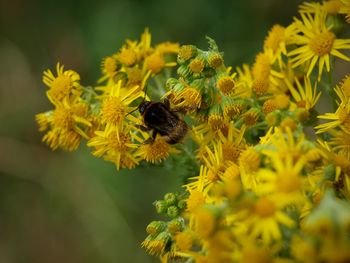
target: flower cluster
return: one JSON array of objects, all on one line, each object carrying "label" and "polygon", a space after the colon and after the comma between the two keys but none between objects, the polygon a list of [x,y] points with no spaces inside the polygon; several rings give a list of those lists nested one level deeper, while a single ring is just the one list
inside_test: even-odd
[{"label": "flower cluster", "polygon": [[[94,148],[93,154],[115,163],[118,168],[133,168],[142,160],[153,163],[166,159],[170,153],[179,153],[180,157],[195,163],[196,171],[188,174],[182,191],[166,194],[162,200],[155,201],[154,205],[158,214],[166,219],[151,222],[146,229],[148,235],[141,245],[149,254],[159,256],[163,262],[314,262],[350,262],[350,75],[345,76],[336,86],[332,81],[335,59],[350,61],[346,53],[350,48],[350,38],[341,38],[342,30],[350,21],[350,0],[329,0],[322,3],[306,2],[299,6],[299,14],[289,26],[274,25],[266,36],[262,49],[257,55],[253,64],[234,68],[225,65],[224,56],[213,39],[208,38],[209,50],[204,50],[192,45],[178,45],[166,42],[154,47],[150,47],[150,34],[146,31],[139,42],[128,41],[117,53],[104,59],[102,65],[103,76],[98,80],[105,85],[93,88],[80,86],[79,74],[57,65],[57,78],[50,71],[44,72],[44,83],[50,88],[46,95],[57,109],[49,112],[38,114],[37,118],[41,131],[48,130],[43,139],[53,148],[75,150],[81,139],[86,137],[89,146]],[[152,139],[148,131],[144,131],[142,115],[134,111],[150,94],[157,95],[172,116],[182,113],[189,128],[189,134],[183,143],[174,146],[166,142],[165,132]],[[177,65],[177,75],[172,77],[163,68]],[[331,103],[325,107],[318,101],[323,93]],[[165,119],[173,130],[180,129],[173,121]],[[177,60],[168,62],[169,54],[177,54]],[[186,146],[196,144],[196,148],[193,152]],[[330,112],[322,110],[331,107]]]},{"label": "flower cluster", "polygon": [[36,115],[40,131],[46,131],[43,139],[53,150],[60,148],[67,150],[76,150],[82,139],[87,139],[87,145],[93,149],[92,154],[97,157],[102,157],[106,160],[114,163],[117,169],[124,168],[133,168],[143,160],[154,163],[163,160],[171,153],[177,151],[174,147],[170,147],[161,137],[157,138],[153,144],[142,144],[151,135],[141,130],[142,120],[131,114],[145,97],[145,87],[149,80],[164,72],[165,68],[175,66],[174,55],[178,53],[179,47],[178,43],[165,42],[152,47],[150,33],[146,29],[139,41],[126,41],[125,45],[116,53],[103,59],[101,67],[102,75],[95,87],[83,86],[80,82],[80,76],[73,70],[64,71],[64,67],[57,63],[57,73],[56,77],[50,70],[44,72],[43,82],[49,87],[47,96],[56,109]]}]

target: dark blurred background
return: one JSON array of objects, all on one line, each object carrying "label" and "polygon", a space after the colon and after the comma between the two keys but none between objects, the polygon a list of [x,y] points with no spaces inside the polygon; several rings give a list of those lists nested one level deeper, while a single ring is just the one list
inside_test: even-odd
[{"label": "dark blurred background", "polygon": [[214,38],[225,55],[226,64],[236,66],[246,62],[251,63],[255,55],[262,47],[263,40],[270,27],[276,23],[287,25],[296,13],[299,0],[278,0],[214,1],[210,0],[144,1],[140,0],[128,1],[78,1],[64,0],[60,1],[0,0],[0,262],[154,262],[158,260],[148,256],[139,245],[146,235],[144,230],[149,221],[158,218],[151,203],[168,191],[177,191],[182,183],[177,171],[164,171],[164,167],[155,165],[128,171],[117,172],[112,164],[93,157],[84,145],[77,152],[66,153],[59,150],[53,152],[41,142],[41,136],[34,121],[34,114],[52,109],[45,95],[46,88],[41,81],[43,69],[54,69],[58,61],[64,64],[66,69],[75,69],[81,76],[83,85],[94,85],[100,73],[100,62],[103,57],[118,51],[126,38],[137,39],[146,26],[152,31],[153,43],[164,41],[176,41],[182,44],[192,43],[206,49],[206,35]]}]

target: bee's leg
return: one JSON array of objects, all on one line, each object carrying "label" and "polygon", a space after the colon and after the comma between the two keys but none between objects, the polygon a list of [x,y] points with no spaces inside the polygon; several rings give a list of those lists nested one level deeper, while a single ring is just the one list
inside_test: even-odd
[{"label": "bee's leg", "polygon": [[135,124],[135,127],[143,131],[149,131],[152,129],[145,126],[137,124]]},{"label": "bee's leg", "polygon": [[144,144],[152,144],[155,140],[158,132],[155,130],[153,130],[152,135],[153,136],[149,138],[142,143]]},{"label": "bee's leg", "polygon": [[170,110],[170,101],[166,96],[163,101],[163,103],[168,110]]}]

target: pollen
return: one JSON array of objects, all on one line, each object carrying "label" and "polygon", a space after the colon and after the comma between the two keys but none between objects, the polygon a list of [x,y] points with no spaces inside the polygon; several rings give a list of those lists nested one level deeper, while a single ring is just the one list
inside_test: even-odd
[{"label": "pollen", "polygon": [[239,160],[240,160],[240,164],[246,169],[251,172],[257,171],[259,169],[260,165],[260,156],[258,152],[253,148],[249,148],[247,149],[241,153]]},{"label": "pollen", "polygon": [[123,104],[119,98],[114,96],[109,96],[103,101],[102,110],[101,108],[102,118],[102,123],[106,123],[117,124],[121,123],[124,117],[126,112],[125,108]]},{"label": "pollen", "polygon": [[269,32],[264,42],[264,48],[267,49],[271,49],[275,52],[276,52],[280,45],[280,44],[284,39],[285,32],[285,28],[280,25],[277,24],[272,27],[272,28]]},{"label": "pollen", "polygon": [[259,79],[255,79],[253,83],[252,89],[257,95],[261,95],[265,94],[268,90],[269,86],[269,80],[266,78],[257,78]]},{"label": "pollen", "polygon": [[136,63],[137,58],[137,54],[136,53],[133,49],[129,48],[124,48],[119,52],[118,57],[119,61],[123,64],[127,66],[131,66]]},{"label": "pollen", "polygon": [[262,110],[265,115],[274,111],[277,109],[277,104],[275,100],[273,99],[268,99],[270,100],[266,100],[263,105]]},{"label": "pollen", "polygon": [[276,186],[278,190],[283,192],[288,193],[300,190],[301,186],[301,181],[299,177],[296,173],[290,172],[286,172],[284,173],[279,175],[276,180]]},{"label": "pollen", "polygon": [[276,210],[276,207],[274,203],[272,201],[265,197],[260,198],[258,201],[255,205],[254,209],[257,215],[264,218],[264,217],[268,217],[273,216]]},{"label": "pollen", "polygon": [[309,46],[310,48],[316,55],[321,56],[325,55],[330,54],[333,47],[333,44],[336,37],[334,34],[335,33],[330,32],[326,31],[328,32],[323,32],[316,35],[310,40]]},{"label": "pollen", "polygon": [[117,68],[117,61],[112,57],[106,57],[103,61],[102,65],[102,69],[104,73],[108,74],[112,74],[116,72]]},{"label": "pollen", "polygon": [[52,96],[53,97],[59,99],[57,100],[61,100],[69,94],[72,87],[72,83],[71,79],[68,75],[62,74],[53,80],[53,81],[51,85],[51,88],[49,92]]},{"label": "pollen", "polygon": [[221,55],[217,53],[214,53],[210,55],[208,59],[209,66],[215,69],[220,67],[223,63],[223,59]]},{"label": "pollen", "polygon": [[147,162],[155,163],[163,160],[167,158],[169,155],[170,146],[166,143],[164,139],[157,137],[153,143],[148,144],[144,144],[140,146],[140,152],[143,153],[142,156]]},{"label": "pollen", "polygon": [[205,65],[204,64],[203,60],[198,58],[196,58],[192,60],[189,65],[190,70],[194,73],[199,73],[203,71]]},{"label": "pollen", "polygon": [[229,76],[225,76],[220,78],[219,79],[217,83],[217,87],[222,93],[226,95],[232,92],[235,86],[234,80],[230,77]]},{"label": "pollen", "polygon": [[179,57],[185,61],[186,61],[192,58],[195,54],[195,52],[196,48],[194,46],[190,45],[185,45],[181,46],[181,47],[179,51]]},{"label": "pollen", "polygon": [[145,64],[147,69],[151,71],[153,74],[157,74],[158,73],[164,68],[165,64],[165,62],[162,56],[158,53],[153,53],[152,55],[148,56],[145,60]]},{"label": "pollen", "polygon": [[224,142],[222,146],[222,151],[224,160],[233,161],[231,162],[235,162],[237,161],[241,151],[238,147],[231,142],[227,141],[228,142]]}]

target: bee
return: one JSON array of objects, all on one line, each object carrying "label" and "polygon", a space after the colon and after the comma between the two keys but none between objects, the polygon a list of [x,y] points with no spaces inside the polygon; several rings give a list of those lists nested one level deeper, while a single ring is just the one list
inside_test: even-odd
[{"label": "bee", "polygon": [[152,136],[144,142],[146,144],[153,143],[156,138],[157,134],[164,136],[167,143],[171,144],[175,144],[180,142],[185,136],[188,130],[188,127],[185,121],[180,118],[176,113],[176,110],[171,110],[169,101],[166,97],[163,102],[146,101],[142,101],[138,107],[138,109],[143,118],[144,126],[138,125],[139,128],[144,131],[148,131],[152,130]]}]

